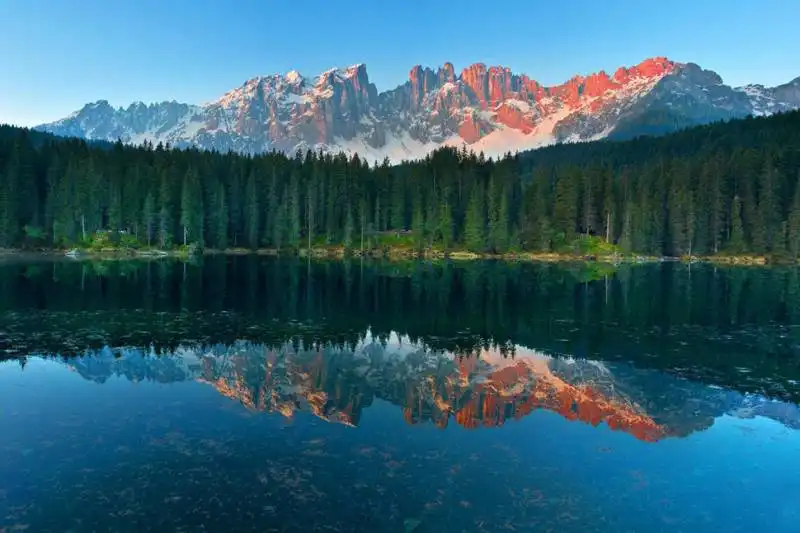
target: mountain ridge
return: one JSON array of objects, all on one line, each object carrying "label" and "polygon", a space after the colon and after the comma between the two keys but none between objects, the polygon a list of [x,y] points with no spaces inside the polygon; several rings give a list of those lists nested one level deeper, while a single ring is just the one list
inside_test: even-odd
[{"label": "mountain ridge", "polygon": [[[800,107],[800,77],[775,87],[752,84],[737,88],[726,85],[718,74],[693,63],[679,63],[664,57],[652,57],[630,67],[618,67],[611,76],[603,70],[587,75],[576,75],[559,85],[546,86],[525,74],[514,73],[509,67],[472,63],[457,73],[451,62],[434,69],[417,64],[410,69],[406,83],[380,93],[369,78],[364,62],[341,69],[331,68],[314,77],[305,77],[297,71],[253,77],[215,100],[198,105],[169,101],[148,104],[138,101],[115,109],[105,99],[90,103],[61,120],[35,127],[59,135],[139,144],[164,142],[174,146],[254,153],[277,150],[289,153],[307,149],[357,154],[371,161],[416,159],[441,146],[462,146],[493,156],[564,142],[577,142],[608,138],[627,138],[644,133],[666,133],[684,126],[752,115],[767,115]],[[668,116],[673,119],[646,125],[647,117]]]}]

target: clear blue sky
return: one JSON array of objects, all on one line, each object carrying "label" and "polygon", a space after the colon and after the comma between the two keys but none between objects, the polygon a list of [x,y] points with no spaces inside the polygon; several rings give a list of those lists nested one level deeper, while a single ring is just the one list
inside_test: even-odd
[{"label": "clear blue sky", "polygon": [[168,100],[196,103],[212,100],[251,77],[296,69],[308,77],[333,66],[365,62],[371,79],[381,91],[404,82],[412,64],[436,66],[451,60],[457,71],[473,61],[505,65],[547,84],[559,83],[572,76],[636,63],[648,56],[665,55],[677,61],[692,61],[718,72],[731,85],[758,82],[773,86],[800,76],[800,0],[569,0],[563,1],[507,0],[491,1],[399,0],[0,0],[0,122],[32,125],[61,118],[90,101],[107,98],[113,105]]}]

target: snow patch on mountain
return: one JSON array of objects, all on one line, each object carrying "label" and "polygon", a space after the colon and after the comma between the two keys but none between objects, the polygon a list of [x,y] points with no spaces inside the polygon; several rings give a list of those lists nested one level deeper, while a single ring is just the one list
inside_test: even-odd
[{"label": "snow patch on mountain", "polygon": [[[364,138],[357,138],[349,140],[338,138],[333,146],[327,148],[332,151],[340,151],[350,156],[356,155],[371,164],[381,164],[386,157],[392,163],[398,163],[405,160],[412,160],[422,158],[441,145],[431,142],[426,143],[412,138],[407,132],[398,135],[393,133],[386,134],[386,143],[377,148],[373,147]],[[454,144],[458,138],[452,140]]]}]

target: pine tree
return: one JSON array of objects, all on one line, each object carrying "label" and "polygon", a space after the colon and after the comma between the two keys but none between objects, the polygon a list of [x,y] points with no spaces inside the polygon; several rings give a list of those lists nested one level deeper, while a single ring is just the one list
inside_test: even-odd
[{"label": "pine tree", "polygon": [[618,244],[621,250],[625,253],[631,253],[633,250],[632,221],[632,210],[630,204],[626,204],[623,216],[622,228]]},{"label": "pine tree", "polygon": [[412,216],[412,225],[411,229],[415,244],[418,248],[422,248],[424,246],[426,239],[426,234],[425,211],[422,193],[418,192],[414,197]]},{"label": "pine tree", "polygon": [[498,208],[498,212],[497,219],[493,227],[494,234],[492,238],[494,248],[498,252],[504,252],[508,249],[510,237],[509,230],[510,217],[509,210],[509,193],[503,188],[501,191],[501,196]]},{"label": "pine tree", "polygon": [[292,174],[289,193],[287,229],[287,244],[292,248],[296,249],[300,247],[301,229],[301,212],[299,182],[300,178],[299,171],[296,167]]},{"label": "pine tree", "polygon": [[603,234],[607,242],[614,242],[616,238],[615,226],[616,220],[615,215],[616,208],[614,175],[610,168],[605,167],[603,171],[603,205],[602,212],[603,218],[602,222],[603,226]]},{"label": "pine tree", "polygon": [[795,189],[792,203],[790,209],[788,219],[787,238],[788,250],[791,255],[796,259],[800,258],[800,172],[795,184]]},{"label": "pine tree", "polygon": [[272,161],[270,183],[268,188],[266,201],[263,202],[265,210],[262,217],[264,222],[263,227],[263,234],[261,240],[264,246],[269,246],[273,245],[273,237],[274,227],[276,223],[276,217],[278,209],[279,194],[278,183],[278,176],[276,166]]},{"label": "pine tree", "polygon": [[9,163],[4,175],[0,174],[0,247],[11,247],[19,244],[20,225],[19,214],[19,163],[17,158],[13,158]]},{"label": "pine tree", "polygon": [[164,170],[160,177],[159,200],[160,207],[159,212],[159,242],[161,248],[170,248],[173,244],[174,240],[173,225],[173,212],[174,208],[172,200],[172,196],[170,178],[170,174]]},{"label": "pine tree", "polygon": [[467,210],[465,224],[465,243],[468,249],[475,252],[484,252],[486,248],[486,223],[484,197],[480,186],[474,186],[471,195]]},{"label": "pine tree", "polygon": [[758,248],[761,253],[765,252],[771,248],[775,234],[778,230],[778,221],[777,202],[775,197],[777,180],[779,179],[771,157],[768,157],[765,162],[759,178],[758,201],[757,207],[758,213],[757,223],[761,226],[757,228],[759,244]]},{"label": "pine tree", "polygon": [[489,227],[488,242],[489,248],[496,252],[501,252],[505,250],[508,245],[508,194],[503,183],[496,181],[494,175],[489,183],[489,195],[488,218]]},{"label": "pine tree", "polygon": [[354,240],[355,224],[352,209],[348,207],[347,209],[346,218],[344,229],[344,233],[343,244],[346,250],[350,250],[353,248]]},{"label": "pine tree", "polygon": [[716,253],[720,250],[724,231],[723,230],[725,222],[726,208],[724,201],[725,194],[724,187],[724,179],[723,170],[719,155],[715,154],[707,163],[703,169],[701,182],[707,187],[707,191],[710,196],[710,202],[698,205],[707,205],[709,221],[707,226],[711,237],[708,239],[709,249],[710,253]]},{"label": "pine tree", "polygon": [[276,250],[280,250],[286,245],[286,237],[288,229],[288,217],[289,209],[286,192],[281,195],[281,201],[278,205],[275,217],[275,221],[272,230],[271,244]]},{"label": "pine tree", "polygon": [[66,246],[75,243],[78,237],[77,228],[77,219],[75,209],[76,182],[78,179],[76,166],[73,162],[69,162],[62,177],[55,186],[55,197],[52,201],[53,219],[52,231],[53,235],[53,242],[58,245]]},{"label": "pine tree", "polygon": [[217,206],[216,207],[216,216],[215,239],[216,247],[221,250],[227,249],[229,245],[228,231],[229,221],[229,213],[227,201],[227,193],[225,189],[224,184],[220,182],[218,186],[216,197]]},{"label": "pine tree", "polygon": [[424,218],[425,224],[424,230],[425,240],[425,245],[431,247],[435,241],[440,240],[440,233],[439,235],[440,223],[439,216],[441,211],[440,202],[436,196],[435,192],[432,192],[425,205],[425,214]]},{"label": "pine tree", "polygon": [[745,239],[742,220],[742,206],[739,196],[735,196],[731,204],[731,211],[730,215],[731,225],[730,235],[727,248],[729,252],[736,253],[741,253],[745,251]]},{"label": "pine tree", "polygon": [[404,184],[403,180],[399,179],[394,179],[392,183],[392,201],[390,209],[391,215],[391,229],[398,231],[405,229],[405,209],[406,211]]},{"label": "pine tree", "polygon": [[156,227],[156,213],[155,198],[152,190],[148,192],[143,205],[142,214],[142,223],[145,233],[145,241],[148,246],[150,246]]},{"label": "pine tree", "polygon": [[114,231],[118,231],[124,228],[122,206],[122,188],[116,176],[109,179],[108,220],[108,229]]},{"label": "pine tree", "polygon": [[232,243],[234,247],[238,247],[243,236],[244,232],[244,222],[242,190],[243,172],[242,163],[240,163],[231,170],[231,179],[228,191],[229,196],[228,201],[228,206],[230,222],[230,233],[232,237]]},{"label": "pine tree", "polygon": [[576,184],[580,176],[577,169],[573,167],[567,167],[556,176],[555,189],[555,196],[553,210],[553,218],[552,223],[555,236],[555,241],[560,245],[566,244],[572,241],[575,235],[576,223],[578,209],[577,202],[577,189]]},{"label": "pine tree", "polygon": [[316,209],[317,195],[316,193],[318,184],[317,180],[321,178],[317,174],[307,186],[306,197],[306,204],[305,208],[306,216],[305,224],[307,244],[307,247],[310,251],[315,236],[316,218]]},{"label": "pine tree", "polygon": [[246,203],[247,205],[245,215],[246,236],[247,246],[254,250],[258,247],[260,232],[260,221],[261,209],[259,203],[259,193],[257,181],[257,177],[253,169],[248,176],[245,191]]},{"label": "pine tree", "polygon": [[203,205],[202,192],[200,184],[194,169],[190,168],[185,174],[182,187],[181,206],[181,224],[183,228],[183,244],[186,245],[192,243],[203,245],[204,241],[203,236]]},{"label": "pine tree", "polygon": [[49,235],[49,244],[56,245],[56,218],[59,207],[58,197],[59,195],[60,173],[63,171],[60,167],[60,159],[56,155],[48,167],[46,176],[47,188],[45,204],[45,220],[44,222],[45,230]]},{"label": "pine tree", "polygon": [[450,248],[453,244],[454,240],[454,223],[452,210],[449,199],[447,199],[441,204],[438,218],[439,222],[438,232],[440,236],[442,246],[445,250]]}]

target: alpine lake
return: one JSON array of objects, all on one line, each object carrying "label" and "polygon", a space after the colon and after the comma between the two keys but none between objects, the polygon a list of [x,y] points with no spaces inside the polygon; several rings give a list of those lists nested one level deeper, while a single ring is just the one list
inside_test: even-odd
[{"label": "alpine lake", "polygon": [[800,272],[797,268],[735,267],[673,263],[612,266],[594,263],[320,261],[254,256],[208,256],[189,263],[175,260],[115,261],[1,259],[0,274],[0,532],[399,532],[800,532]]}]

